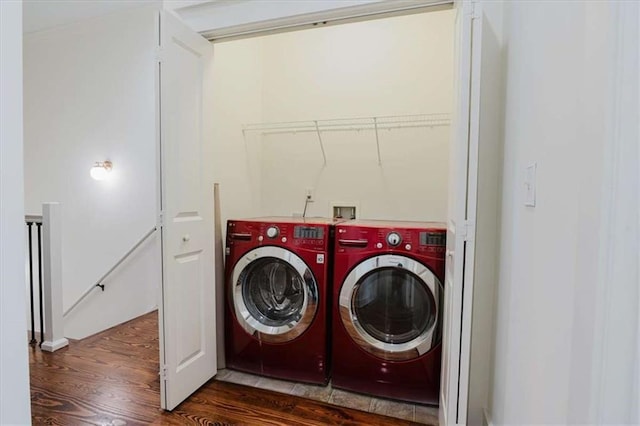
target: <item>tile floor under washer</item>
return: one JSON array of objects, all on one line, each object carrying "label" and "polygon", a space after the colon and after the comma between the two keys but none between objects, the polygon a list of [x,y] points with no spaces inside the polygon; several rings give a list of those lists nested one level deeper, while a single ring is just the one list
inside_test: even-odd
[{"label": "tile floor under washer", "polygon": [[235,383],[303,397],[336,405],[408,420],[429,425],[438,425],[438,408],[419,404],[406,403],[369,396],[331,388],[331,383],[327,386],[312,385],[269,378],[228,369],[221,369],[216,376],[217,380]]}]

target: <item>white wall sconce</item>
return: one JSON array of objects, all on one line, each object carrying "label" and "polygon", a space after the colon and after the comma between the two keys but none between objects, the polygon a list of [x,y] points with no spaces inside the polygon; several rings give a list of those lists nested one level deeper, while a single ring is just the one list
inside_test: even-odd
[{"label": "white wall sconce", "polygon": [[98,180],[103,180],[107,178],[112,169],[112,162],[107,160],[103,162],[96,162],[90,170],[90,174],[93,179]]}]

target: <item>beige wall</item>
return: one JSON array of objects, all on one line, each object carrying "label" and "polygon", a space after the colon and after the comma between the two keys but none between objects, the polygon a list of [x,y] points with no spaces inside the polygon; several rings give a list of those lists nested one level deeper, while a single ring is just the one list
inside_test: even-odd
[{"label": "beige wall", "polygon": [[306,189],[312,189],[314,201],[308,205],[307,216],[328,216],[331,202],[348,202],[359,205],[359,217],[414,220],[446,220],[449,126],[385,130],[379,132],[381,166],[378,162],[375,132],[371,130],[322,132],[322,137],[327,160],[325,165],[316,133],[283,133],[264,135],[254,131],[242,135],[240,124],[254,123],[451,112],[452,104],[453,30],[454,11],[442,11],[282,34],[255,39],[216,44],[215,51],[217,92],[220,105],[236,105],[231,112],[228,107],[213,119],[218,123],[220,152],[234,152],[237,156],[227,156],[219,165],[223,197],[221,204],[224,218],[263,215],[290,215],[303,213]]},{"label": "beige wall", "polygon": [[243,137],[242,124],[262,122],[262,39],[255,38],[228,43],[214,44],[213,79],[213,92],[214,114],[209,118],[213,121],[215,154],[212,160],[214,165],[215,180],[220,184],[221,208],[223,219],[249,217],[259,215],[260,195],[258,182],[260,145],[252,144],[250,140]]}]

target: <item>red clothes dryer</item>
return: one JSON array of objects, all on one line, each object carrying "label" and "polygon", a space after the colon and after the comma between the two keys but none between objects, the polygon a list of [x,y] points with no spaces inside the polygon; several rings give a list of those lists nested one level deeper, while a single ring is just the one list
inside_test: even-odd
[{"label": "red clothes dryer", "polygon": [[336,225],[334,261],[332,345],[332,387],[412,402],[438,404],[440,380],[441,346],[441,327],[445,265],[446,226],[439,223],[365,221],[357,220]]},{"label": "red clothes dryer", "polygon": [[230,368],[277,378],[322,384],[328,381],[328,297],[331,290],[329,284],[331,277],[329,266],[333,242],[334,223],[331,219],[313,218],[273,218],[230,220],[227,225],[226,266],[226,289],[225,336],[226,364]]}]

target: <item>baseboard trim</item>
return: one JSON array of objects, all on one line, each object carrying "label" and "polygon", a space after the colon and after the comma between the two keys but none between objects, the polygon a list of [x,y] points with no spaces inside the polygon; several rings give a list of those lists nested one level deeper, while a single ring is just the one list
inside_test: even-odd
[{"label": "baseboard trim", "polygon": [[53,352],[69,345],[69,342],[67,338],[62,338],[52,342],[50,341],[46,341],[42,342],[41,349],[44,351]]}]

